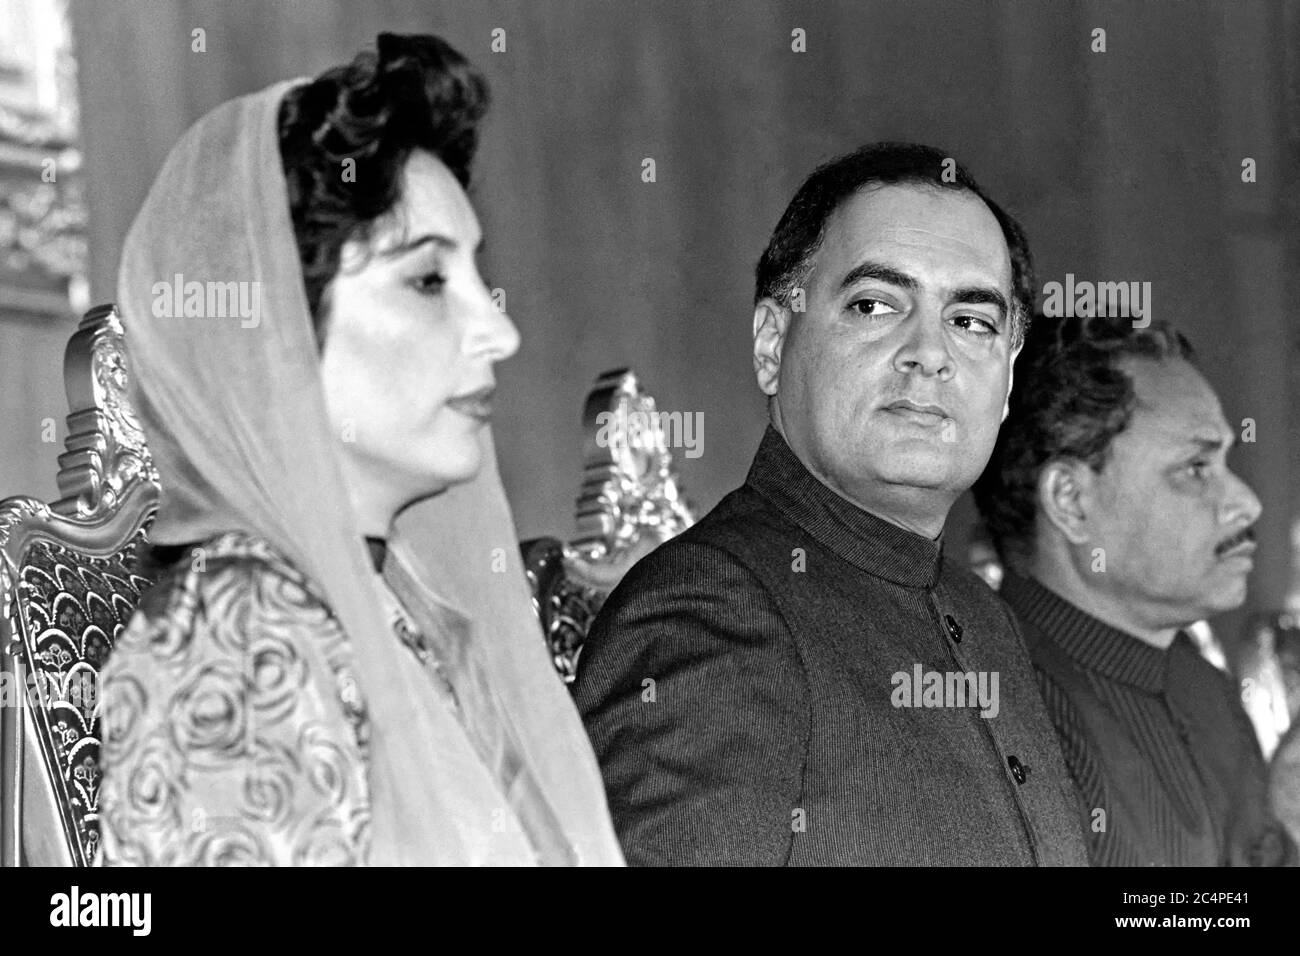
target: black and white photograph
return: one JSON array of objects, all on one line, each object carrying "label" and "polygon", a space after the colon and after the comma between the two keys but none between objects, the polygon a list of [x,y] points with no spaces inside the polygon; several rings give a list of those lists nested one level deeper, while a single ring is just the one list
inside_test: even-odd
[{"label": "black and white photograph", "polygon": [[[193,872],[218,867],[980,868],[961,882],[1032,894],[1041,915],[1123,934],[1156,927],[1237,936],[1270,923],[1269,893],[1295,884],[1257,871],[1300,866],[1300,27],[1300,2],[1264,0],[0,0],[0,864],[34,894],[30,925],[139,938],[237,882]],[[387,885],[344,876],[287,891]],[[918,882],[877,902],[910,908]]]}]

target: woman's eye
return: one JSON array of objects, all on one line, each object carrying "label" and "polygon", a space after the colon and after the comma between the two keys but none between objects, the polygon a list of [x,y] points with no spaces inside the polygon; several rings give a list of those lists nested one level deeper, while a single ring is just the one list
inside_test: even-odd
[{"label": "woman's eye", "polygon": [[863,298],[850,303],[849,308],[862,315],[874,317],[898,311],[882,301],[869,298]]},{"label": "woman's eye", "polygon": [[952,321],[965,331],[969,331],[980,338],[999,334],[997,327],[990,321],[978,316],[963,315],[955,317]]},{"label": "woman's eye", "polygon": [[419,291],[426,294],[436,294],[440,292],[445,285],[446,281],[445,277],[438,273],[430,273],[412,280],[412,285]]}]

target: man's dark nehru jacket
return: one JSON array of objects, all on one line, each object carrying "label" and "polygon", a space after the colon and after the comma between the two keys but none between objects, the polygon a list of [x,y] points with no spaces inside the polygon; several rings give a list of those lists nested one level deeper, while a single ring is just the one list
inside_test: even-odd
[{"label": "man's dark nehru jacket", "polygon": [[[981,580],[943,556],[940,545],[865,512],[830,490],[806,469],[778,432],[769,426],[746,482],[699,523],[636,564],[604,605],[581,655],[575,696],[601,763],[614,820],[629,862],[643,864],[1083,865],[1087,855],[1076,801],[1026,653],[1007,608]],[[925,671],[998,673],[998,716],[983,719],[979,707],[894,707],[892,675],[912,675],[918,662]]]}]

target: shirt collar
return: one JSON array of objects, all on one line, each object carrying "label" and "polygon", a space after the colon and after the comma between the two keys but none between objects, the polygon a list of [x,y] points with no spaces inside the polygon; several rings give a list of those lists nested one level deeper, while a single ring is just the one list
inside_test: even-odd
[{"label": "shirt collar", "polygon": [[[1132,635],[1109,625],[1077,607],[1034,579],[1007,570],[999,593],[1025,622],[1038,628],[1063,651],[1080,665],[1112,679],[1140,688],[1151,693],[1160,693],[1165,689],[1168,654]],[[1190,644],[1190,640],[1180,632],[1177,640]]]},{"label": "shirt collar", "polygon": [[772,503],[813,537],[850,563],[873,576],[905,586],[931,588],[936,584],[942,560],[942,543],[910,532],[856,506],[825,485],[810,472],[775,428],[769,424],[747,477],[747,484]]}]

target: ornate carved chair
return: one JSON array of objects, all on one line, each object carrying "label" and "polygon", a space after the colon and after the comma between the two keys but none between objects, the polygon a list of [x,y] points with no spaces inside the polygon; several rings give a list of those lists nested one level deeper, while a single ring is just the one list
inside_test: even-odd
[{"label": "ornate carved chair", "polygon": [[112,305],[89,311],[66,346],[64,374],[69,406],[67,448],[59,459],[58,485],[62,498],[50,505],[22,496],[0,501],[0,644],[2,648],[0,735],[3,775],[0,781],[0,865],[85,865],[93,859],[98,841],[99,731],[98,671],[150,582],[138,573],[138,559],[158,498],[157,475],[126,396],[127,371],[122,326]]},{"label": "ornate carved chair", "polygon": [[694,523],[693,511],[682,497],[661,414],[630,369],[616,369],[600,376],[587,398],[584,413],[585,450],[582,487],[577,502],[577,538],[566,544],[550,536],[523,542],[521,548],[537,613],[557,671],[567,684],[574,680],[579,652],[589,627],[603,602],[629,568],[645,554]]}]

